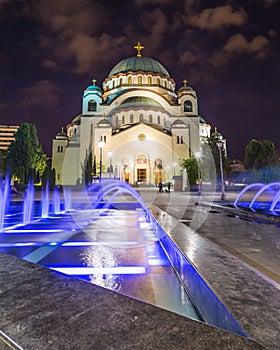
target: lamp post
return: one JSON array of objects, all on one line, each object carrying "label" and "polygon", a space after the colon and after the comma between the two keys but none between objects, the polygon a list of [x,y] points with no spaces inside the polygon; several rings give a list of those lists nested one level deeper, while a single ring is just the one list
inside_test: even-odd
[{"label": "lamp post", "polygon": [[197,161],[198,167],[198,195],[202,194],[201,193],[201,174],[200,165],[201,153],[199,150],[198,152],[194,152],[196,153],[194,154]]},{"label": "lamp post", "polygon": [[98,146],[100,150],[100,182],[101,184],[102,174],[102,150],[105,144],[106,143],[102,140],[102,136],[98,142]]},{"label": "lamp post", "polygon": [[221,181],[221,200],[225,200],[225,188],[223,172],[222,154],[223,143],[219,141],[215,144],[217,144],[219,151],[220,165]]},{"label": "lamp post", "polygon": [[111,178],[112,166],[112,151],[110,151],[108,152],[109,162],[109,178]]}]

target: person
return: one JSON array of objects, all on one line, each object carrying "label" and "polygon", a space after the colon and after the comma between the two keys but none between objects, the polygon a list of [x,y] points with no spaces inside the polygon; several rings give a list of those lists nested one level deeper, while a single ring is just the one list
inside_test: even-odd
[{"label": "person", "polygon": [[15,186],[11,186],[11,192],[10,190],[11,194],[13,194],[17,197],[21,197],[21,193],[19,192]]},{"label": "person", "polygon": [[159,192],[163,192],[163,185],[161,181],[159,184]]},{"label": "person", "polygon": [[171,184],[172,183],[168,182],[168,191],[169,193],[171,188]]}]

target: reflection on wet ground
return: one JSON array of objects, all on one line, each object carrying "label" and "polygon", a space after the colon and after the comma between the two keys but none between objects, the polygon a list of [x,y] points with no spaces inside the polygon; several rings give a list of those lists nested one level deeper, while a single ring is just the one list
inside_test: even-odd
[{"label": "reflection on wet ground", "polygon": [[16,226],[20,221],[20,213],[15,212],[6,219],[4,232],[0,234],[0,252],[11,254],[32,262],[37,263],[60,272],[72,275],[84,280],[136,298],[194,319],[200,319],[187,294],[177,278],[175,273],[168,259],[156,238],[149,223],[148,224],[142,210],[115,210],[87,210],[55,215],[49,218],[35,220],[24,226],[20,225]]}]

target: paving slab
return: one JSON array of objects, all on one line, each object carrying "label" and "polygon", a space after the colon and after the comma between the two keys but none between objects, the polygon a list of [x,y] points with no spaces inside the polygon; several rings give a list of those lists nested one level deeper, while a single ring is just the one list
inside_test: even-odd
[{"label": "paving slab", "polygon": [[[80,280],[53,271],[35,264],[7,255],[0,253],[0,308],[1,312],[0,327],[2,334],[0,338],[0,349],[50,350],[119,349],[172,349],[176,350],[185,349],[229,349],[233,350],[247,349],[257,350],[265,348],[254,341],[193,320],[126,296]],[[11,339],[13,345],[8,345],[7,338]]]},{"label": "paving slab", "polygon": [[[156,194],[150,207],[154,215],[159,223],[178,246],[184,254],[192,263],[239,323],[244,328],[248,335],[270,349],[280,349],[280,287],[277,282],[280,275],[279,260],[279,247],[280,231],[278,226],[269,224],[265,225],[250,221],[227,216],[214,205],[207,208],[200,204],[201,197],[182,192],[167,194]],[[203,202],[207,199],[205,195]]]}]

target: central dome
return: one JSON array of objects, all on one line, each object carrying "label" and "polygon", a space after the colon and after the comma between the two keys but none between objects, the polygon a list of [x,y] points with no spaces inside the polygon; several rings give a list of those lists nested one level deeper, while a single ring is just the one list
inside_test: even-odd
[{"label": "central dome", "polygon": [[163,65],[154,59],[147,57],[142,57],[135,56],[137,57],[131,57],[124,59],[114,66],[110,72],[108,76],[109,77],[116,75],[119,73],[136,72],[140,71],[144,72],[148,72],[152,73],[159,74],[169,77],[170,77],[169,73]]}]

